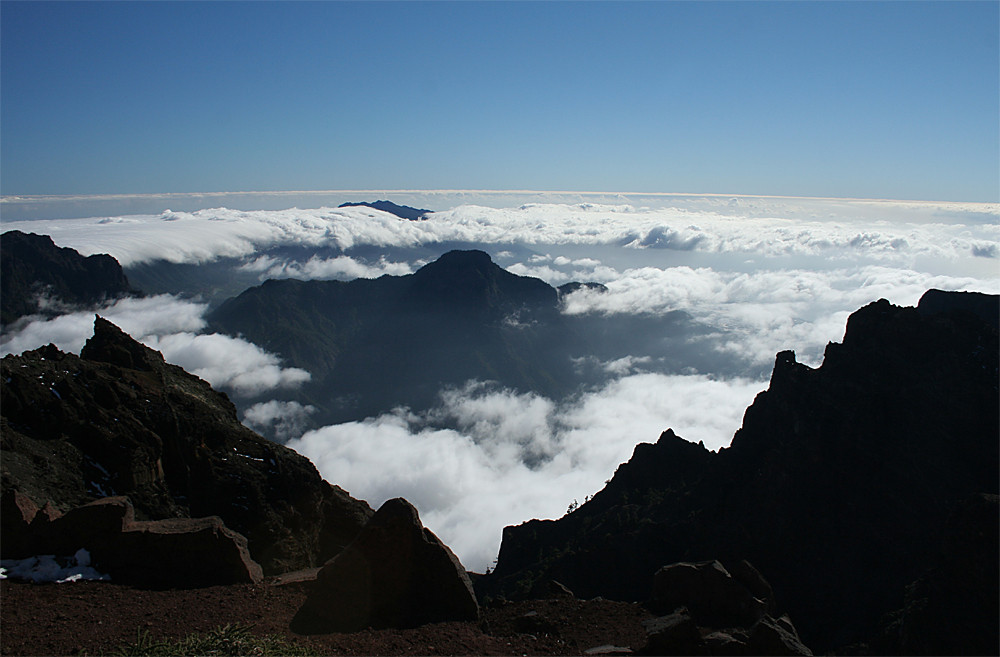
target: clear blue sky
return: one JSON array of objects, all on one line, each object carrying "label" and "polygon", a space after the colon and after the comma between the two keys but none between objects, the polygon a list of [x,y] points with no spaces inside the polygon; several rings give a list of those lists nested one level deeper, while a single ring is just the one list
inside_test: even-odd
[{"label": "clear blue sky", "polygon": [[734,193],[982,201],[1000,201],[1000,2],[812,2],[666,3],[180,2],[3,2],[0,7],[0,192],[6,195],[333,189],[509,189]]}]

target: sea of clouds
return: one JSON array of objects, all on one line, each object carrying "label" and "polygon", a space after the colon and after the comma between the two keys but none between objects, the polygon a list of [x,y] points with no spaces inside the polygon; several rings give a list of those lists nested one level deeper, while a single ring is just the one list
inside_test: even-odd
[{"label": "sea of clouds", "polygon": [[[660,364],[642,352],[599,365],[608,375],[603,384],[557,401],[476,381],[440,392],[440,405],[424,413],[396,408],[359,422],[309,429],[312,407],[295,399],[294,391],[311,376],[243,339],[205,332],[208,301],[177,294],[117,301],[97,311],[164,356],[233,395],[248,426],[271,433],[314,461],[325,477],[374,505],[401,494],[416,505],[426,523],[473,569],[482,570],[495,558],[503,525],[564,514],[568,505],[598,491],[639,442],[652,442],[667,428],[712,450],[727,445],[755,394],[765,389],[775,352],[793,348],[801,362],[818,366],[826,343],[841,340],[848,314],[881,297],[899,305],[914,305],[927,288],[1000,292],[1000,206],[994,204],[703,196],[411,192],[377,197],[438,210],[421,221],[409,221],[365,207],[298,209],[197,209],[3,222],[1,227],[51,235],[56,243],[85,253],[110,253],[126,266],[152,262],[223,264],[256,280],[278,277],[340,279],[408,274],[449,248],[482,248],[507,270],[558,285],[571,281],[599,281],[608,291],[581,289],[564,298],[564,313],[652,317],[682,310],[706,330],[699,337],[719,356],[710,372],[695,363]],[[50,343],[77,353],[92,332],[93,310],[21,321],[2,337],[2,353],[16,353]],[[41,199],[20,200],[39,217],[56,212]],[[361,193],[342,200],[376,200]],[[172,195],[171,203],[194,202]]]}]

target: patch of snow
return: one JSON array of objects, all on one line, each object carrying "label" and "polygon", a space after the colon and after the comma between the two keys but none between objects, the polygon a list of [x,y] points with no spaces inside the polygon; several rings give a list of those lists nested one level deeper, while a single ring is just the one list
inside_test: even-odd
[{"label": "patch of snow", "polygon": [[101,573],[91,566],[91,556],[88,550],[80,548],[72,557],[57,557],[53,555],[44,555],[29,557],[25,559],[9,559],[0,561],[0,579],[13,578],[37,583],[44,582],[64,583],[85,580],[110,581],[110,575]]}]

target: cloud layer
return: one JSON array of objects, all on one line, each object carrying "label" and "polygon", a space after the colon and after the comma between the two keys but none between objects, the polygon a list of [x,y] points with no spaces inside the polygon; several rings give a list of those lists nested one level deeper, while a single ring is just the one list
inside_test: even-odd
[{"label": "cloud layer", "polygon": [[440,407],[420,417],[401,409],[368,420],[320,428],[288,444],[311,459],[325,477],[377,506],[387,499],[402,495],[417,506],[425,523],[456,551],[465,566],[482,572],[496,557],[503,527],[530,519],[560,517],[574,500],[581,501],[601,488],[620,462],[627,460],[637,442],[654,442],[662,431],[672,427],[680,435],[713,449],[727,445],[741,422],[743,412],[765,383],[743,379],[715,380],[705,376],[672,376],[646,373],[620,377],[601,389],[561,403],[531,394],[521,394],[476,383],[443,392]]},{"label": "cloud layer", "polygon": [[783,199],[692,197],[676,199],[677,205],[657,207],[587,203],[569,204],[530,204],[505,209],[468,204],[429,215],[425,221],[409,221],[366,207],[242,211],[223,208],[144,215],[7,222],[5,228],[47,233],[60,245],[72,247],[85,254],[107,252],[126,265],[160,259],[172,262],[201,263],[221,257],[248,258],[276,246],[312,246],[346,250],[360,245],[404,247],[450,242],[490,244],[574,244],[626,246],[630,248],[711,253],[752,253],[762,256],[872,257],[906,263],[914,258],[996,257],[995,244],[1000,241],[999,208],[994,204],[920,203]]},{"label": "cloud layer", "polygon": [[[623,341],[631,353],[613,354],[606,363],[585,354],[577,365],[607,375],[604,385],[558,401],[477,382],[441,392],[437,408],[419,416],[400,408],[360,421],[306,431],[315,410],[294,395],[309,375],[242,339],[204,333],[206,304],[169,296],[122,300],[98,311],[172,361],[236,395],[245,424],[288,443],[314,461],[326,478],[375,505],[401,494],[417,506],[426,524],[455,549],[467,567],[482,570],[495,558],[503,525],[562,515],[569,504],[599,490],[637,443],[653,441],[668,427],[713,449],[728,444],[753,396],[765,388],[775,352],[794,348],[801,363],[819,365],[826,342],[841,340],[848,314],[878,298],[912,306],[929,287],[1000,293],[1000,206],[993,204],[663,195],[499,193],[470,191],[461,193],[413,192],[392,199],[419,207],[448,208],[415,222],[365,207],[268,210],[211,209],[3,223],[3,228],[50,234],[57,244],[89,253],[110,253],[126,265],[158,260],[179,263],[220,262],[221,277],[236,272],[243,278],[349,278],[407,274],[448,248],[483,248],[512,273],[538,277],[556,286],[575,280],[603,283],[606,292],[583,288],[563,297],[563,312],[576,316],[684,319],[630,325],[652,327],[650,341]],[[18,352],[51,342],[76,353],[92,333],[93,313],[73,313],[49,320],[24,319],[3,337],[2,353]],[[293,197],[274,194],[266,208]],[[656,340],[659,351],[641,351]],[[205,199],[225,203],[236,196]]]}]

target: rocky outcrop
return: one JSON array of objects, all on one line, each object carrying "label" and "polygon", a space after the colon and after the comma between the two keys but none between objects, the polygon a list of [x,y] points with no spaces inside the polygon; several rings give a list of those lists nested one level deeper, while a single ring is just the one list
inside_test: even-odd
[{"label": "rocky outcrop", "polygon": [[15,541],[25,553],[65,555],[84,550],[90,555],[88,564],[100,572],[109,574],[115,582],[153,588],[196,588],[218,584],[261,583],[263,579],[261,567],[250,556],[243,536],[227,528],[218,516],[203,518],[177,518],[152,521],[136,521],[133,507],[126,497],[108,497],[70,510],[65,514],[42,514],[20,493],[8,491],[3,495],[5,512],[13,516],[4,520],[4,541]]},{"label": "rocky outcrop", "polygon": [[474,620],[478,619],[479,609],[468,576],[456,556],[431,532],[422,526],[416,509],[405,500],[398,498],[384,503],[355,541],[323,567],[311,592],[292,623],[293,631],[308,634],[355,631],[369,627],[413,627],[432,622]]},{"label": "rocky outcrop", "polygon": [[[228,528],[246,537],[252,557],[270,574],[320,565],[352,541],[373,512],[366,503],[353,499],[341,489],[325,482],[307,458],[261,437],[239,423],[235,408],[226,396],[181,368],[165,363],[160,354],[136,342],[111,323],[97,317],[94,334],[78,356],[62,352],[52,345],[0,360],[3,384],[0,396],[0,490],[19,492],[23,499],[64,512],[106,496],[128,495],[139,521],[219,516]],[[6,534],[0,548],[5,559],[27,556]]]},{"label": "rocky outcrop", "polygon": [[0,324],[6,325],[26,315],[64,311],[68,308],[94,305],[106,300],[135,294],[117,260],[105,254],[84,257],[74,249],[57,247],[49,236],[17,231],[9,231],[0,235]]},{"label": "rocky outcrop", "polygon": [[656,572],[648,607],[658,613],[668,614],[645,622],[649,641],[639,653],[658,655],[812,655],[811,651],[803,644],[790,618],[786,614],[775,619],[771,587],[755,568],[745,560],[734,565],[732,575],[718,560],[696,563],[681,562],[665,566]]},{"label": "rocky outcrop", "polygon": [[716,627],[739,626],[751,626],[769,612],[768,600],[755,597],[748,588],[735,578],[717,560],[697,563],[681,562],[665,566],[655,573],[652,592],[648,605],[661,611],[671,611],[685,606],[700,624]]},{"label": "rocky outcrop", "polygon": [[[823,364],[815,370],[797,362],[793,352],[778,353],[768,390],[757,395],[730,447],[713,454],[666,431],[655,445],[640,445],[602,491],[559,521],[534,521],[505,529],[497,568],[478,583],[484,594],[514,597],[527,594],[537,579],[557,579],[582,597],[602,596],[624,600],[648,600],[652,574],[665,563],[719,560],[725,565],[750,560],[773,586],[776,613],[789,611],[807,644],[820,652],[868,641],[878,632],[879,618],[902,605],[906,587],[925,574],[948,549],[945,528],[957,509],[974,495],[998,493],[1000,407],[997,328],[981,317],[1000,314],[998,296],[932,294],[917,308],[897,307],[882,299],[850,315],[842,344],[828,344]],[[940,638],[962,634],[955,617],[977,617],[970,600],[958,601],[956,611],[938,616]],[[996,646],[998,637],[993,625],[979,627],[977,636]],[[996,577],[985,582],[993,601],[998,597]]]}]

